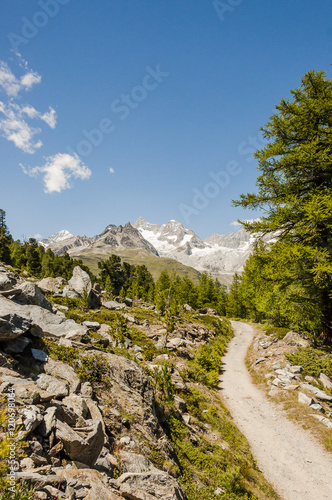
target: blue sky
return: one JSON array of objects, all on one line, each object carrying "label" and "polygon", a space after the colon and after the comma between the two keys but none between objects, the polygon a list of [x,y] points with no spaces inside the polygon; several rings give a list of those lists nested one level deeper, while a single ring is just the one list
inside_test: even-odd
[{"label": "blue sky", "polygon": [[1,164],[0,207],[7,211],[7,223],[14,237],[21,239],[39,234],[44,237],[65,228],[75,234],[93,235],[101,232],[106,225],[133,222],[140,216],[154,223],[164,223],[171,219],[178,220],[204,238],[214,232],[222,234],[234,231],[233,220],[258,216],[256,212],[245,212],[230,205],[242,192],[254,191],[257,169],[251,153],[263,144],[259,126],[264,125],[282,97],[289,97],[289,90],[299,86],[301,77],[310,69],[325,70],[331,77],[332,49],[332,5],[330,0],[320,0],[318,4],[308,0],[279,0],[275,2],[259,0],[228,0],[216,2],[204,0],[97,0],[6,0],[1,3],[0,30],[0,149]]}]

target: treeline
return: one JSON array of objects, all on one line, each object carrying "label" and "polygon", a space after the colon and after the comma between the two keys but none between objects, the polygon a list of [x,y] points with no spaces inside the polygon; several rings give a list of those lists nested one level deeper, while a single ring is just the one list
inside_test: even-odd
[{"label": "treeline", "polygon": [[163,312],[167,311],[175,315],[181,305],[187,304],[196,309],[202,307],[209,307],[214,308],[221,314],[225,314],[227,301],[226,288],[216,280],[204,273],[200,277],[198,283],[195,283],[187,277],[181,277],[175,273],[170,274],[166,271],[163,271],[155,283],[153,277],[145,265],[131,265],[125,262],[121,262],[121,258],[115,255],[113,255],[106,260],[99,262],[98,266],[100,270],[99,279],[102,286],[109,294],[141,299],[146,301],[150,301],[156,305],[157,309]]},{"label": "treeline", "polygon": [[38,278],[49,277],[55,277],[60,276],[66,279],[71,279],[73,268],[78,265],[88,273],[93,280],[94,277],[87,266],[85,266],[81,260],[73,259],[66,253],[61,256],[54,254],[51,249],[45,250],[34,238],[30,238],[27,242],[14,241],[6,225],[6,212],[0,208],[0,261],[10,265],[22,272],[25,271],[30,275]]}]

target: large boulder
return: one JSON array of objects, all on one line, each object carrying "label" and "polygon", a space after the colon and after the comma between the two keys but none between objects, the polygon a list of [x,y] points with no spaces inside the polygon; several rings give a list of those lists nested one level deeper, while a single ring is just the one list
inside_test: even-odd
[{"label": "large boulder", "polygon": [[4,291],[12,289],[17,283],[19,280],[19,276],[10,271],[6,268],[2,266],[0,266],[0,291]]},{"label": "large boulder", "polygon": [[37,305],[52,312],[52,305],[46,298],[43,294],[40,288],[34,283],[28,282],[24,282],[26,283],[21,284],[19,288],[20,290],[20,294],[16,296],[16,300],[24,304],[31,305]]},{"label": "large boulder", "polygon": [[53,294],[56,293],[60,293],[63,286],[67,285],[67,281],[63,278],[59,277],[55,278],[51,277],[46,277],[48,278],[44,278],[40,281],[37,284],[44,294],[45,293]]},{"label": "large boulder", "polygon": [[64,381],[68,383],[71,393],[77,393],[81,385],[81,382],[74,369],[67,364],[60,361],[48,358],[46,362],[43,367],[46,374],[51,375],[51,376]]},{"label": "large boulder", "polygon": [[298,333],[294,331],[289,331],[286,335],[283,340],[285,344],[292,346],[296,346],[306,348],[312,346],[313,342],[312,341],[307,335]]},{"label": "large boulder", "polygon": [[86,291],[88,295],[92,288],[92,286],[90,278],[88,274],[78,266],[76,266],[73,271],[73,274],[71,279],[69,280],[68,285],[71,289],[79,295],[82,296],[85,290]]},{"label": "large boulder", "polygon": [[85,420],[86,428],[80,428],[76,431],[64,422],[57,420],[56,425],[56,437],[64,444],[64,450],[71,460],[78,461],[84,464],[91,466],[95,463],[104,445],[104,435],[102,423],[101,421]]},{"label": "large boulder", "polygon": [[66,318],[53,313],[37,305],[22,305],[5,298],[0,295],[0,340],[9,340],[17,337],[25,333],[30,330],[33,335],[38,336],[42,336],[74,338],[78,338],[85,335],[87,331],[86,327],[78,324],[73,320],[67,320]]},{"label": "large boulder", "polygon": [[110,301],[106,301],[101,304],[106,308],[110,310],[120,310],[126,308],[126,305],[123,303],[119,303],[113,300]]},{"label": "large boulder", "polygon": [[1,308],[2,302],[0,297],[0,341],[5,341],[14,339],[24,334],[29,330],[31,326],[31,322],[29,318],[23,317],[19,314],[10,311],[10,309],[5,308]]},{"label": "large boulder", "polygon": [[90,309],[96,309],[100,308],[101,304],[101,294],[94,288],[91,289],[88,295],[88,305]]},{"label": "large boulder", "polygon": [[125,413],[135,416],[134,420],[130,424],[131,431],[135,434],[142,440],[148,441],[155,449],[160,451],[163,455],[165,460],[173,461],[174,465],[177,465],[175,453],[162,428],[158,420],[156,413],[154,392],[149,379],[138,364],[126,358],[107,353],[100,353],[107,363],[102,373],[112,381],[112,390],[99,399],[99,403],[103,408],[103,415],[106,428],[108,428],[110,433],[114,433],[114,429],[119,429],[119,421],[118,414]]}]

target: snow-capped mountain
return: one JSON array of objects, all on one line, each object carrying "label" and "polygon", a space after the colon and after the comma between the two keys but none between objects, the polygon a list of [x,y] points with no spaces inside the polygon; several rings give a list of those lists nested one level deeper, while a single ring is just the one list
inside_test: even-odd
[{"label": "snow-capped mountain", "polygon": [[61,242],[69,238],[73,237],[73,235],[67,230],[62,230],[58,232],[45,239],[40,240],[39,243],[46,248],[55,243]]},{"label": "snow-capped mountain", "polygon": [[205,244],[193,231],[188,229],[180,223],[174,220],[171,220],[165,224],[161,225],[157,224],[151,224],[140,217],[132,226],[138,230],[144,238],[154,246],[160,255],[167,257],[176,258],[175,256],[179,251],[184,253],[190,255],[195,248],[205,248]]},{"label": "snow-capped mountain", "polygon": [[244,265],[252,250],[256,238],[242,229],[236,232],[225,235],[220,235],[214,234],[204,240],[198,237],[193,231],[186,228],[179,222],[172,220],[165,224],[161,225],[148,223],[141,217],[132,225],[140,231],[141,235],[153,245],[157,250],[160,256],[166,257],[170,257],[201,272],[206,271],[213,275],[225,278],[228,282],[235,273],[243,270]]},{"label": "snow-capped mountain", "polygon": [[[51,248],[54,252],[60,255],[66,252],[77,255],[88,248],[94,251],[106,251],[112,248],[132,248],[143,249],[152,254],[158,255],[157,251],[150,242],[143,238],[140,232],[129,223],[124,226],[108,225],[101,234],[92,237],[82,236],[74,236],[66,230],[49,237],[47,240],[42,240],[40,243],[45,247]],[[63,234],[62,238],[58,235]]]},{"label": "snow-capped mountain", "polygon": [[[204,240],[198,237],[194,232],[175,220],[171,220],[164,224],[151,224],[141,217],[133,224],[128,223],[124,226],[108,225],[101,234],[92,237],[82,236],[74,236],[66,230],[60,232],[40,242],[45,247],[51,248],[55,253],[62,254],[66,252],[76,257],[85,254],[102,256],[106,258],[113,253],[129,249],[157,257],[171,258],[186,266],[193,268],[200,272],[205,271],[227,283],[231,283],[233,274],[242,272],[246,261],[252,251],[256,238],[243,229],[224,235],[213,234]],[[264,238],[265,242],[276,241],[271,238]]]}]

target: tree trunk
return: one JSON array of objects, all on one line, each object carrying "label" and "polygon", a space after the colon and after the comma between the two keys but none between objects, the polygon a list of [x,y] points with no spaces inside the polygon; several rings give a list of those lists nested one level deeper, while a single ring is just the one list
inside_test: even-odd
[{"label": "tree trunk", "polygon": [[331,292],[329,288],[325,288],[322,293],[322,302],[323,322],[323,326],[321,336],[321,338],[324,344],[332,344],[332,301],[330,295]]}]

